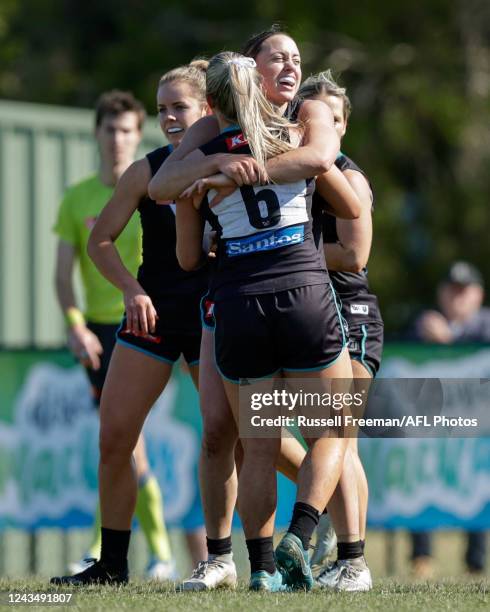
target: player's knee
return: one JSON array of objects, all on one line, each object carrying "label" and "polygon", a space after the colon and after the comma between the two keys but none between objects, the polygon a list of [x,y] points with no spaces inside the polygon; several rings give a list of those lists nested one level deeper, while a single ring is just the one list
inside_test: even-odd
[{"label": "player's knee", "polygon": [[100,464],[107,464],[122,463],[131,459],[134,448],[127,436],[121,429],[112,425],[103,427],[101,424],[99,440],[100,456]]}]

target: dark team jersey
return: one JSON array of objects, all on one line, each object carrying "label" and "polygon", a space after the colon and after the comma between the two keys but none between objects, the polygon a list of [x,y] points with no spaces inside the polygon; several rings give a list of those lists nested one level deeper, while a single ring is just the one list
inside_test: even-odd
[{"label": "dark team jersey", "polygon": [[[176,237],[175,204],[160,205],[148,197],[144,197],[141,201],[138,208],[143,232],[143,252],[142,263],[138,272],[138,281],[151,297],[158,297],[168,295],[176,295],[205,292],[208,280],[208,272],[205,267],[193,272],[186,272],[180,268],[176,255]],[[146,156],[150,165],[152,177],[171,153],[171,147],[165,146],[152,151]]]},{"label": "dark team jersey", "polygon": [[[368,274],[367,267],[358,273],[335,271],[329,271],[330,277],[333,285],[337,293],[341,299],[360,294],[370,293],[368,281]],[[336,221],[336,217],[330,214],[324,210],[325,203],[322,197],[316,191],[313,197],[313,207],[315,218],[318,218],[321,222],[315,224],[315,236],[318,241],[319,227],[322,230],[324,243],[337,243],[339,239],[337,234]],[[334,163],[342,172],[346,170],[355,170],[365,175],[363,171],[348,157],[341,152]]]},{"label": "dark team jersey", "polygon": [[[311,213],[312,197],[315,183],[312,179],[282,185],[270,184],[263,186],[243,186],[222,200],[217,206],[210,208],[209,203],[215,193],[211,190],[201,204],[201,213],[218,234],[218,255],[211,284],[211,293],[217,300],[240,294],[259,294],[276,292],[309,285],[328,283],[328,276],[322,251],[317,248],[313,239]],[[222,152],[240,154],[250,154],[250,149],[239,127],[229,129],[199,149],[205,154],[209,155]]]}]

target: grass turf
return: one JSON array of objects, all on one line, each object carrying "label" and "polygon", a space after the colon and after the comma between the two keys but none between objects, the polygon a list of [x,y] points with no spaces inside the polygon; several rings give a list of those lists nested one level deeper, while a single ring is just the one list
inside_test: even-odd
[{"label": "grass turf", "polygon": [[[276,594],[250,593],[243,581],[235,591],[221,590],[205,593],[176,593],[174,587],[152,582],[134,581],[123,587],[94,587],[51,590],[51,592],[74,592],[74,601],[69,607],[57,606],[69,610],[127,610],[156,611],[231,610],[235,612],[255,610],[268,611],[283,609],[289,611],[305,610],[312,612],[328,610],[332,612],[344,610],[382,611],[447,610],[469,610],[490,609],[490,595],[488,589],[488,582],[480,580],[441,581],[437,583],[414,584],[402,583],[388,579],[378,580],[371,592],[358,594],[334,593],[317,590],[309,593],[284,593]],[[6,603],[5,592],[45,592],[49,590],[46,582],[33,579],[10,580],[0,579],[0,589],[2,593],[2,604]],[[12,606],[2,605],[2,609],[12,609]]]}]

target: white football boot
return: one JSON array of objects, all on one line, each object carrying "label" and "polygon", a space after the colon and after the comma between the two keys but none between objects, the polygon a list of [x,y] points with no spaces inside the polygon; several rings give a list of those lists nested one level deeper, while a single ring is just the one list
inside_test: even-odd
[{"label": "white football boot", "polygon": [[319,567],[324,566],[327,562],[329,558],[333,553],[336,547],[337,539],[335,531],[331,522],[330,515],[327,513],[320,516],[319,522],[316,531],[317,538],[315,548],[310,560],[310,565],[313,569],[314,566]]},{"label": "white football boot", "polygon": [[341,560],[327,566],[318,577],[316,582],[320,587],[325,588],[333,589],[337,591],[354,592],[360,592],[372,590],[372,579],[371,574],[363,556],[355,559],[351,559]]},{"label": "white football boot", "polygon": [[199,591],[212,590],[218,588],[235,588],[237,584],[237,576],[236,567],[234,562],[223,562],[216,558],[215,559],[200,562],[197,567],[192,573],[191,577],[183,582],[180,588],[181,591]]},{"label": "white football boot", "polygon": [[339,562],[335,561],[336,562],[327,562],[318,575],[315,581],[317,585],[323,588],[334,589],[337,583],[340,571]]}]

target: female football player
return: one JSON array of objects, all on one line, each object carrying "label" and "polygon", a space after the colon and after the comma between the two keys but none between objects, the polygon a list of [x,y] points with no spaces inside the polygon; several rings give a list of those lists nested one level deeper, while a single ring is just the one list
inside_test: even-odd
[{"label": "female football player", "polygon": [[[321,384],[325,380],[350,378],[352,373],[345,345],[346,339],[321,251],[317,248],[312,231],[311,202],[314,185],[312,181],[301,179],[286,184],[270,183],[262,190],[257,179],[254,185],[236,188],[214,207],[206,198],[200,208],[219,236],[218,257],[212,281],[216,320],[216,359],[233,413],[238,423],[238,384],[240,380],[267,378],[279,373],[286,377],[316,378],[321,389],[333,386]],[[220,126],[220,135],[190,155],[188,160],[198,165],[204,157],[226,152],[252,154],[260,175],[268,177],[266,161],[272,157],[294,153],[304,133],[291,123],[263,95],[255,60],[234,53],[222,53],[211,60],[207,75],[207,97]],[[274,554],[290,586],[311,589],[312,577],[308,562],[308,545],[320,513],[336,487],[347,442],[330,427],[306,438],[310,447],[298,475],[298,493],[290,528]],[[272,547],[272,535],[276,502],[276,466],[281,444],[280,438],[266,440],[242,437],[243,459],[239,477],[238,506],[244,526],[251,563],[251,589],[280,590],[284,588],[282,574],[276,570]],[[202,264],[202,218],[193,206],[192,200],[182,200],[177,203],[177,255],[182,268],[192,270]],[[224,173],[207,179],[207,186],[229,186],[231,181]],[[193,185],[185,195],[190,195],[200,188]]]},{"label": "female football player", "polygon": [[[196,121],[208,113],[205,95],[205,72],[207,63],[201,60],[168,72],[160,80],[157,96],[160,125],[170,144],[154,151],[131,165],[121,178],[112,197],[96,222],[89,241],[89,253],[102,274],[124,293],[125,315],[119,330],[101,400],[101,414],[99,484],[102,526],[101,558],[82,573],[54,581],[75,584],[126,582],[128,578],[127,559],[131,523],[135,505],[136,485],[132,459],[132,452],[149,410],[165,388],[175,362],[183,354],[194,382],[198,386],[198,368],[201,334],[199,302],[207,287],[208,278],[206,266],[194,272],[183,272],[176,259],[175,206],[160,206],[148,196],[148,185],[152,177],[173,149],[178,147],[187,129]],[[120,260],[115,241],[137,209],[140,216],[143,232],[143,260],[135,279]]]}]

